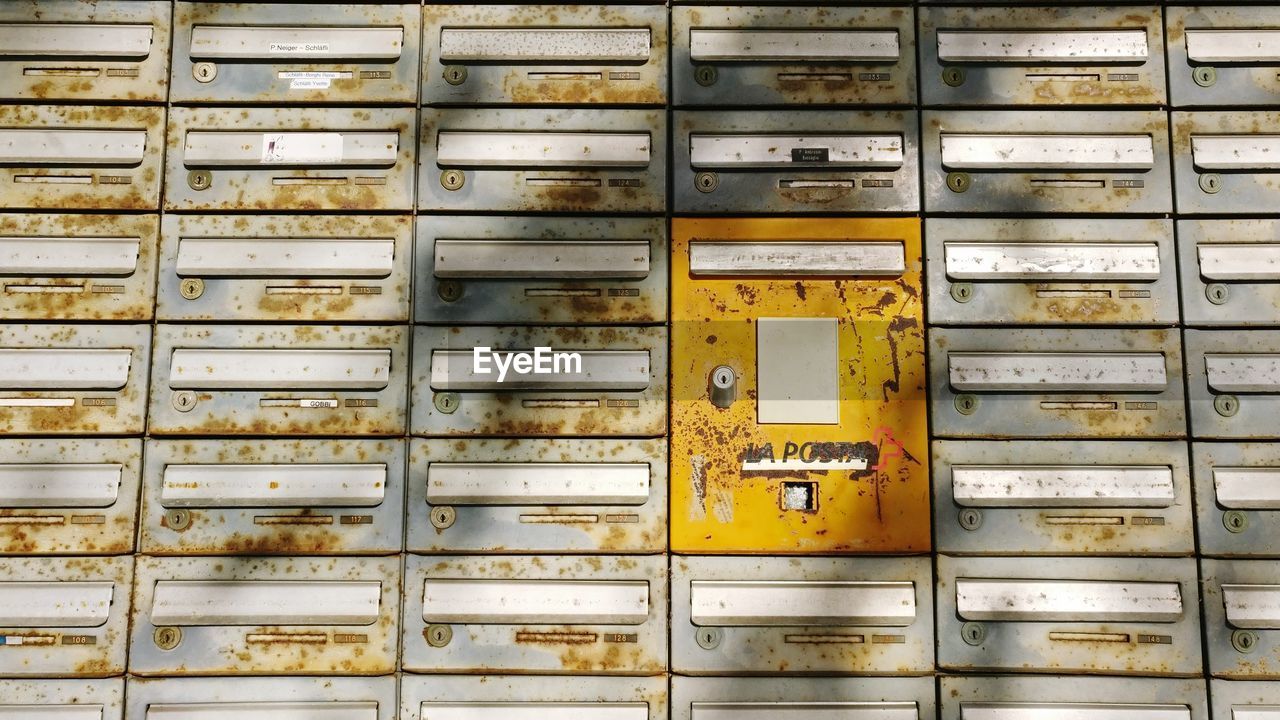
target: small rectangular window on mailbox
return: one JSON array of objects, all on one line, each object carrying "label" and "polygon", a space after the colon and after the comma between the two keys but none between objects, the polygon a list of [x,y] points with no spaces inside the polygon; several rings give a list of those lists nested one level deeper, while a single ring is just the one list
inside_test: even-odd
[{"label": "small rectangular window on mailbox", "polygon": [[1044,720],[1048,718],[1069,718],[1073,720],[1209,720],[1204,680],[1182,680],[1167,678],[1093,677],[1053,675],[1035,677],[997,676],[941,677],[942,720]]},{"label": "small rectangular window on mailbox", "polygon": [[570,677],[505,675],[459,676],[420,676],[404,675],[401,679],[401,720],[505,720],[539,718],[550,720],[587,720],[605,718],[609,720],[667,720],[667,683],[665,677],[634,678],[574,676]]},{"label": "small rectangular window on mailbox", "polygon": [[1259,214],[1273,212],[1280,199],[1280,112],[1175,112],[1171,114],[1173,130],[1174,173],[1178,213],[1183,214]]},{"label": "small rectangular window on mailbox", "polygon": [[1245,332],[1226,330],[1213,331],[1187,330],[1185,334],[1188,391],[1192,436],[1197,438],[1280,439],[1280,428],[1274,423],[1280,410],[1280,331],[1256,330]]},{"label": "small rectangular window on mailbox", "polygon": [[1178,282],[1172,221],[1156,219],[990,219],[930,218],[926,223],[930,323],[941,325],[990,324],[1047,325],[1174,325],[1178,324]]},{"label": "small rectangular window on mailbox", "polygon": [[241,326],[160,325],[157,330],[148,430],[157,435],[400,435],[404,430],[407,412],[408,332],[404,327],[302,326],[263,325]]},{"label": "small rectangular window on mailbox", "polygon": [[419,9],[400,4],[244,3],[183,2],[176,4],[171,100],[180,103],[304,104],[309,103],[415,104],[417,96],[417,68],[420,38]]},{"label": "small rectangular window on mailbox", "polygon": [[1199,443],[1192,445],[1200,551],[1204,556],[1225,557],[1280,557],[1280,443],[1260,442],[1234,443]]},{"label": "small rectangular window on mailbox", "polygon": [[625,557],[611,556],[574,557],[570,556],[408,556],[405,569],[403,669],[408,672],[581,674],[614,675],[662,675],[667,668],[667,558],[661,555]]},{"label": "small rectangular window on mailbox", "polygon": [[407,548],[412,552],[547,552],[664,553],[667,545],[667,446],[665,440],[514,439],[413,440],[411,444]]},{"label": "small rectangular window on mailbox", "polygon": [[538,109],[422,109],[422,119],[418,208],[433,211],[571,212],[626,212],[659,213],[666,207],[666,113],[658,110]]},{"label": "small rectangular window on mailbox", "polygon": [[674,104],[692,106],[873,104],[878,105],[911,105],[916,101],[915,32],[912,12],[899,8],[877,7],[676,7],[672,9]]},{"label": "small rectangular window on mailbox", "polygon": [[57,720],[123,720],[125,679],[120,677],[107,679],[72,680],[66,679],[0,680],[0,696],[5,699],[7,705],[0,705],[0,712],[16,720],[21,720],[25,716],[33,718],[53,718]]},{"label": "small rectangular window on mailbox", "polygon": [[693,677],[671,676],[671,720],[799,720],[827,714],[836,718],[888,720],[933,720],[937,717],[933,678],[884,677],[866,678],[810,678],[791,676],[783,678],[763,678]]},{"label": "small rectangular window on mailbox", "polygon": [[672,558],[672,670],[695,675],[790,673],[923,675],[932,673],[934,645],[931,565],[928,557],[878,558],[718,558],[685,556]]},{"label": "small rectangular window on mailbox", "polygon": [[931,412],[934,432],[940,437],[979,438],[1177,438],[1186,436],[1181,338],[1176,330],[977,329],[937,328],[930,331]]},{"label": "small rectangular window on mailbox", "polygon": [[937,557],[938,663],[940,670],[973,671],[1103,673],[1198,677],[1202,670],[1196,560],[1192,558],[1053,558],[1051,562],[1033,558]]},{"label": "small rectangular window on mailbox", "polygon": [[661,323],[667,318],[667,228],[660,218],[433,216],[417,219],[415,278],[415,321],[422,323],[457,324],[513,323],[566,324]]},{"label": "small rectangular window on mailbox", "polygon": [[154,558],[140,559],[131,625],[130,673],[147,676],[220,675],[390,675],[395,669],[400,603],[400,560],[396,558],[342,558],[328,557]]},{"label": "small rectangular window on mailbox", "polygon": [[1208,671],[1212,676],[1237,680],[1280,680],[1280,591],[1280,571],[1273,560],[1223,560],[1201,559],[1205,634],[1208,645]]},{"label": "small rectangular window on mailbox", "polygon": [[154,312],[158,222],[154,216],[134,215],[0,214],[0,318],[7,320],[117,320],[150,321]]},{"label": "small rectangular window on mailbox", "polygon": [[412,230],[410,218],[362,216],[190,216],[168,215],[163,219],[157,313],[162,320],[403,321],[408,320]]},{"label": "small rectangular window on mailbox", "polygon": [[412,208],[415,148],[414,139],[415,110],[408,108],[392,109],[292,108],[173,108],[169,112],[165,206],[167,210],[277,211],[282,210],[408,210]]},{"label": "small rectangular window on mailbox", "polygon": [[127,629],[134,561],[130,556],[90,558],[0,558],[0,648],[0,673],[8,677],[104,677],[122,674],[125,670]]},{"label": "small rectangular window on mailbox", "polygon": [[1031,110],[1025,111],[924,111],[922,145],[925,206],[930,212],[1070,214],[1168,213],[1172,211],[1167,114],[1163,111],[1110,111]]},{"label": "small rectangular window on mailbox", "polygon": [[672,180],[675,192],[675,211],[682,213],[719,212],[912,212],[919,208],[917,137],[916,115],[906,111],[688,111],[675,113]]},{"label": "small rectangular window on mailbox", "polygon": [[963,554],[1076,555],[1195,554],[1190,471],[1185,442],[1082,441],[936,441],[932,446],[936,540],[940,552]]},{"label": "small rectangular window on mailbox", "polygon": [[169,718],[199,718],[206,720],[396,720],[396,678],[348,677],[322,678],[285,677],[253,678],[175,678],[153,679],[130,677],[128,689],[128,718],[140,720],[165,720]]},{"label": "small rectangular window on mailbox", "polygon": [[1274,105],[1280,98],[1280,9],[1265,4],[1246,7],[1169,7],[1165,10],[1167,27],[1167,47],[1171,101],[1174,106],[1193,106]]},{"label": "small rectangular window on mailbox", "polygon": [[223,440],[149,440],[147,447],[141,528],[141,551],[151,554],[270,554],[274,555],[383,554],[399,552],[402,546],[405,457],[404,441],[391,439],[343,440],[266,440],[244,441]]},{"label": "small rectangular window on mailbox", "polygon": [[1280,221],[1272,219],[1219,219],[1191,220],[1178,220],[1182,298],[1185,321],[1188,326],[1280,326]]},{"label": "small rectangular window on mailbox", "polygon": [[921,552],[929,549],[925,366],[920,284],[919,220],[805,219],[676,219],[673,228],[672,456],[672,548],[680,552],[812,553],[833,552]]},{"label": "small rectangular window on mailbox", "polygon": [[1165,63],[1161,9],[1154,7],[923,8],[920,15],[922,104],[1012,106],[1053,105],[1165,105]]},{"label": "small rectangular window on mailbox", "polygon": [[424,37],[422,102],[427,105],[468,104],[556,104],[661,105],[667,101],[668,16],[663,6],[525,4],[521,5],[428,5],[424,10]]},{"label": "small rectangular window on mailbox", "polygon": [[36,2],[11,2],[0,8],[0,100],[39,102],[71,100],[80,101],[127,101],[133,103],[164,103],[168,93],[168,71],[172,7],[167,0],[143,2],[112,0],[40,0]]}]

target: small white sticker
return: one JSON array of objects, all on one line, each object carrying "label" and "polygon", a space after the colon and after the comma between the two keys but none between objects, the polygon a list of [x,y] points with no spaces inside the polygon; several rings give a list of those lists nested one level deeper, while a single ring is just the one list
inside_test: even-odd
[{"label": "small white sticker", "polygon": [[302,164],[335,163],[342,161],[343,141],[341,134],[335,133],[299,133],[276,133],[264,134],[261,159],[261,163],[281,163]]},{"label": "small white sticker", "polygon": [[329,89],[331,85],[331,81],[335,79],[351,79],[351,72],[347,71],[280,71],[277,78],[290,80],[290,89],[295,90]]},{"label": "small white sticker", "polygon": [[328,89],[331,87],[331,80],[327,78],[297,78],[290,81],[290,90],[297,90]]},{"label": "small white sticker", "polygon": [[289,42],[272,42],[269,46],[269,53],[292,54],[311,54],[330,53],[330,43],[311,43]]}]

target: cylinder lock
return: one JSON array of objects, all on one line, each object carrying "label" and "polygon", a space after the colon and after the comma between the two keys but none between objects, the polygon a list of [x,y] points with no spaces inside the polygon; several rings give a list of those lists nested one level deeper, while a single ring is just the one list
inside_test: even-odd
[{"label": "cylinder lock", "polygon": [[733,369],[726,365],[720,365],[713,369],[710,376],[710,400],[713,405],[720,408],[729,408],[736,399],[736,387],[737,375]]}]

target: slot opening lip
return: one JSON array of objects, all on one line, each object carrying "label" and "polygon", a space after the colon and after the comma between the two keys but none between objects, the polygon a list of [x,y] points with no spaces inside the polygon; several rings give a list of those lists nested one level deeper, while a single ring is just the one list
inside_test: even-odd
[{"label": "slot opening lip", "polygon": [[[372,65],[376,64],[395,65],[403,59],[405,46],[405,25],[386,25],[323,24],[315,25],[282,23],[270,25],[234,25],[210,23],[198,23],[191,26],[186,42],[188,59],[193,62],[212,61],[224,65],[267,65],[330,66],[341,63],[349,63],[355,65]],[[364,32],[399,31],[400,39],[388,45],[395,48],[395,54],[387,53],[362,57],[346,54],[325,52],[321,57],[314,53],[300,53],[303,57],[284,52],[274,54],[267,52],[258,54],[230,55],[194,47],[197,32],[238,31],[246,32],[281,31],[287,33],[291,31],[344,32],[353,30]],[[288,41],[292,43],[308,41]]]},{"label": "slot opening lip", "polygon": [[[901,28],[887,26],[869,26],[817,28],[806,26],[752,28],[696,25],[688,28],[689,42],[689,59],[691,63],[700,64],[729,65],[737,67],[774,67],[783,66],[814,69],[829,68],[847,68],[864,66],[891,67],[898,65],[902,60]],[[789,55],[779,52],[752,57],[727,54],[712,55],[702,54],[694,49],[694,36],[699,33],[704,34],[779,36],[791,35],[804,36],[832,35],[846,37],[869,37],[878,34],[893,34],[893,50],[880,53],[865,52],[861,55],[816,57],[800,55]]]},{"label": "slot opening lip", "polygon": [[[477,130],[438,128],[435,133],[436,167],[443,169],[459,168],[475,171],[524,172],[537,179],[581,179],[585,173],[589,178],[602,172],[644,172],[652,168],[654,147],[652,131],[648,129],[632,130],[587,130],[570,128],[551,130]],[[457,143],[478,142],[477,136],[487,136],[497,139],[505,137],[526,139],[530,145],[538,144],[541,139],[545,151],[552,149],[548,142],[563,142],[573,135],[588,142],[603,143],[612,138],[616,142],[632,142],[643,137],[643,145],[632,150],[638,159],[620,157],[591,162],[581,158],[538,158],[534,157],[522,158],[449,157],[448,152],[442,153],[442,146],[446,136],[455,136]]]},{"label": "slot opening lip", "polygon": [[[1043,28],[1012,27],[976,28],[949,28],[941,27],[935,29],[935,51],[940,64],[976,67],[1019,67],[1028,68],[1043,67],[1053,70],[1065,68],[1095,69],[1100,66],[1113,67],[1139,67],[1151,61],[1153,44],[1163,46],[1162,38],[1154,37],[1155,30],[1145,27],[1112,28],[1104,27],[1073,27]],[[1118,47],[1113,42],[1123,36],[1142,37],[1142,54],[1117,55],[1108,57],[1090,57],[1082,60],[1076,57],[1031,57],[994,55],[990,57],[951,55],[943,48],[945,36],[966,36],[999,35],[1005,37],[1046,35],[1069,36],[1086,36],[1091,34],[1113,38],[1112,47]],[[1161,23],[1158,15],[1154,22]]]},{"label": "slot opening lip", "polygon": [[588,67],[617,66],[642,67],[652,62],[654,47],[653,41],[654,29],[651,25],[563,25],[520,26],[512,25],[475,26],[442,25],[435,46],[440,49],[446,32],[461,33],[562,33],[566,35],[574,33],[618,33],[637,34],[643,32],[646,36],[647,54],[643,57],[636,56],[572,57],[537,55],[526,57],[488,58],[472,53],[437,52],[440,67],[459,64],[486,67]]},{"label": "slot opening lip", "polygon": [[[315,179],[326,179],[347,171],[364,170],[391,170],[403,161],[404,131],[400,129],[372,127],[290,129],[254,127],[235,129],[219,127],[189,127],[183,129],[181,156],[182,167],[190,169],[207,169],[213,171],[251,171],[266,172],[291,171],[287,177],[306,179],[300,172],[312,172],[321,174]],[[343,146],[338,155],[296,160],[291,159],[266,161],[262,156],[261,143],[270,135],[295,136],[337,136]],[[241,157],[214,156],[212,147],[199,149],[212,154],[207,158],[192,159],[192,135],[209,137],[209,143],[219,143],[219,136],[254,136],[243,138],[239,152],[248,154]],[[384,148],[389,154],[383,157],[345,158],[345,152],[348,139],[358,142],[364,136],[394,136]],[[354,150],[357,154],[370,152],[370,146]]]},{"label": "slot opening lip", "polygon": [[139,63],[148,59],[155,44],[156,25],[147,23],[113,22],[74,22],[47,21],[49,22],[30,22],[0,23],[0,29],[9,28],[28,28],[40,32],[63,30],[85,30],[96,31],[107,29],[118,35],[121,30],[131,30],[135,33],[145,32],[147,47],[133,52],[118,52],[114,54],[88,51],[82,48],[49,52],[34,51],[30,52],[0,53],[0,62],[14,62],[37,61],[48,63],[52,57],[70,60],[95,60],[106,63]]}]

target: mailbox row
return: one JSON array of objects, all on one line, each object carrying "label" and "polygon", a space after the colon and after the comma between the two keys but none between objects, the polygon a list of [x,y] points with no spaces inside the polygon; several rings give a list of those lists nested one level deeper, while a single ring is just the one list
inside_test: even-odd
[{"label": "mailbox row", "polygon": [[665,105],[670,74],[675,105],[734,106],[844,104],[913,105],[919,96],[924,105],[1269,105],[1280,100],[1276,47],[1280,46],[1280,10],[1266,6],[1120,7],[923,8],[917,27],[913,12],[900,7],[685,6],[601,5],[471,5],[202,3],[43,0],[35,17],[26,3],[0,11],[0,99],[249,104],[574,104]]},{"label": "mailbox row", "polygon": [[[132,557],[0,559],[0,677],[105,677],[126,672],[139,676],[255,675],[381,675],[396,672],[579,675],[663,675],[670,670],[687,675],[775,674],[928,675],[941,671],[1097,674],[1280,680],[1280,570],[1273,561],[1178,558],[1004,558],[938,556],[936,589],[929,557],[821,558],[671,556],[661,556],[407,556],[402,558],[278,557]],[[1203,666],[1201,600],[1208,667]]]}]

